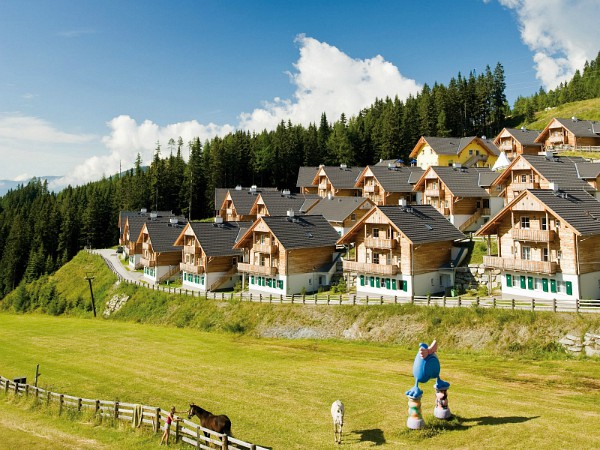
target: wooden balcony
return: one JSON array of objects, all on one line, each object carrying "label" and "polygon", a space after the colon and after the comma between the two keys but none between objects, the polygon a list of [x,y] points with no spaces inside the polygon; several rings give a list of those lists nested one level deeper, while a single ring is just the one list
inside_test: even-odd
[{"label": "wooden balcony", "polygon": [[276,254],[278,251],[278,246],[273,244],[261,244],[255,243],[252,248],[252,251],[267,254]]},{"label": "wooden balcony", "polygon": [[262,266],[253,264],[245,263],[238,263],[237,266],[239,272],[243,272],[262,275],[272,276],[277,275],[278,271],[277,267]]},{"label": "wooden balcony", "polygon": [[521,259],[506,258],[495,256],[485,256],[483,258],[483,264],[488,268],[493,268],[503,270],[511,270],[547,274],[551,275],[557,273],[558,264],[555,262],[549,262],[525,260]]},{"label": "wooden balcony", "polygon": [[327,190],[328,188],[328,183],[326,182],[321,182],[318,184],[318,188],[323,190]]},{"label": "wooden balcony", "polygon": [[182,263],[184,262],[180,263],[180,271],[195,274],[201,274],[205,272],[205,267],[201,265],[197,265],[188,263]]},{"label": "wooden balcony", "polygon": [[363,190],[363,192],[368,193],[374,193],[372,194],[378,193],[379,189],[379,186],[377,185],[364,185]]},{"label": "wooden balcony", "polygon": [[343,261],[343,270],[349,272],[358,272],[367,274],[386,275],[396,275],[398,272],[398,265],[377,264],[369,263],[364,263],[353,261]]},{"label": "wooden balcony", "polygon": [[562,134],[553,134],[549,136],[549,142],[553,144],[560,144],[564,143],[564,135]]},{"label": "wooden balcony", "polygon": [[140,263],[142,266],[149,267],[153,267],[157,266],[157,261],[152,259],[147,259],[143,257],[141,258],[140,259]]},{"label": "wooden balcony", "polygon": [[539,182],[512,182],[510,185],[513,190],[518,191],[522,191],[528,189],[537,189],[541,188]]},{"label": "wooden balcony", "polygon": [[369,237],[365,239],[364,243],[367,248],[384,249],[392,249],[396,247],[397,240],[393,239],[381,238],[375,238]]},{"label": "wooden balcony", "polygon": [[439,188],[427,188],[429,189],[425,189],[424,194],[427,197],[438,197],[440,196],[440,192]]},{"label": "wooden balcony", "polygon": [[529,229],[513,228],[510,232],[512,238],[516,240],[536,242],[550,242],[554,240],[555,236],[555,230],[539,230]]}]

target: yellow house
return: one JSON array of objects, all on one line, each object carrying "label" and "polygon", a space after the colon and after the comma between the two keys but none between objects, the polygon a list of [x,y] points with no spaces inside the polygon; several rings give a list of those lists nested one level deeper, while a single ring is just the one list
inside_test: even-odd
[{"label": "yellow house", "polygon": [[416,165],[425,170],[429,167],[434,166],[451,166],[459,163],[462,167],[492,167],[499,156],[500,152],[492,140],[476,137],[453,138],[437,137],[428,137],[422,136],[410,154],[410,158],[416,159]]}]

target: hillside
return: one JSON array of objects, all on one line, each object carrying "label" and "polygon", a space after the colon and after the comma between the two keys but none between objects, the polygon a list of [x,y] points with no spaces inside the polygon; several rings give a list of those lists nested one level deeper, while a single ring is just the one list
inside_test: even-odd
[{"label": "hillside", "polygon": [[569,103],[541,111],[535,112],[535,121],[530,123],[522,122],[514,127],[519,129],[522,125],[529,129],[536,130],[541,130],[545,128],[552,119],[557,117],[564,118],[570,118],[574,116],[580,119],[600,121],[600,97],[592,99]]},{"label": "hillside", "polygon": [[[543,313],[538,312],[460,308],[421,307],[412,305],[358,306],[329,306],[261,304],[236,301],[218,301],[165,293],[116,282],[115,276],[104,264],[101,257],[80,252],[73,260],[61,268],[55,275],[41,279],[15,290],[0,302],[0,309],[9,311],[32,312],[83,317],[92,317],[88,282],[84,278],[88,272],[94,275],[93,286],[99,320],[124,321],[219,332],[256,337],[328,339],[351,340],[412,348],[420,342],[442,339],[446,348],[461,352],[481,352],[502,355],[519,355],[531,357],[566,357],[557,341],[567,334],[583,335],[586,331],[600,333],[600,315],[591,314]],[[124,307],[108,319],[101,319],[105,304],[114,296],[130,298]]]}]

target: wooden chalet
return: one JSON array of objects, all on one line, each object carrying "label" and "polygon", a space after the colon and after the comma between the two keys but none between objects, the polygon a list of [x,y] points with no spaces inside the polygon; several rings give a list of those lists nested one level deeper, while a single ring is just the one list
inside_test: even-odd
[{"label": "wooden chalet", "polygon": [[315,206],[310,209],[310,215],[322,215],[336,231],[340,237],[353,227],[357,222],[361,220],[364,216],[374,205],[372,201],[364,197],[329,197],[320,200]]},{"label": "wooden chalet", "polygon": [[172,219],[168,222],[157,222],[149,221],[144,223],[136,242],[141,245],[142,252],[140,262],[144,272],[144,277],[150,281],[156,283],[172,278],[179,273],[182,254],[182,247],[174,244],[184,225],[179,223],[177,219]]},{"label": "wooden chalet", "polygon": [[330,196],[362,196],[361,189],[355,186],[356,180],[364,168],[362,167],[349,167],[342,163],[340,166],[320,166],[311,184],[317,186],[317,195],[323,198]]},{"label": "wooden chalet", "polygon": [[[577,168],[578,164],[586,163],[585,159],[578,157],[568,157],[554,156],[549,153],[545,155],[520,155],[512,161],[510,165],[496,178],[492,184],[493,190],[504,199],[504,205],[508,204],[522,192],[527,189],[549,189],[553,186],[563,189],[569,189],[595,191],[594,182],[589,182],[581,178]],[[587,175],[591,172],[590,167],[583,165],[582,169]]]},{"label": "wooden chalet", "polygon": [[250,211],[250,216],[258,218],[263,216],[280,215],[286,215],[288,211],[292,211],[296,214],[303,214],[309,212],[314,205],[321,199],[315,194],[294,194],[287,190],[280,191],[265,191],[258,194]]},{"label": "wooden chalet", "polygon": [[595,121],[581,120],[574,117],[570,119],[555,118],[541,131],[535,142],[543,145],[545,150],[555,150],[557,149],[566,150],[581,148],[592,150],[600,151],[600,122]]},{"label": "wooden chalet", "polygon": [[451,166],[458,164],[464,167],[492,167],[501,152],[491,140],[474,136],[461,138],[445,137],[428,137],[422,136],[413,149],[409,157],[417,159],[416,165],[420,167],[424,170],[431,166]]},{"label": "wooden chalet", "polygon": [[182,276],[182,286],[194,288],[204,291],[211,291],[224,288],[232,288],[240,278],[237,271],[237,264],[241,257],[241,250],[233,248],[237,238],[250,227],[251,222],[223,222],[221,218],[217,217],[214,223],[206,222],[191,222],[186,224],[173,244],[182,248],[181,261],[179,266]]},{"label": "wooden chalet", "polygon": [[338,240],[338,244],[344,245],[352,250],[347,253],[352,256],[343,261],[344,273],[351,279],[356,279],[357,294],[368,295],[384,295],[403,296],[426,295],[445,291],[454,285],[454,268],[464,253],[453,247],[454,241],[466,237],[431,205],[413,205],[405,207],[395,206],[376,206],[365,215],[351,230]]},{"label": "wooden chalet", "polygon": [[483,263],[487,269],[500,271],[502,276],[502,293],[504,297],[519,297],[572,300],[600,298],[600,202],[583,190],[534,189],[523,191],[476,233],[489,238],[495,234],[498,241],[498,255],[485,255]]},{"label": "wooden chalet", "polygon": [[[216,216],[221,217],[225,222],[238,221],[252,221],[256,219],[256,215],[250,212],[259,194],[266,191],[277,192],[277,188],[270,188],[258,187],[253,185],[249,188],[245,188],[238,186],[233,189],[228,189],[217,210]],[[216,197],[222,195],[222,190],[215,190],[215,201],[220,200]]]},{"label": "wooden chalet", "polygon": [[433,166],[428,168],[414,186],[415,192],[420,192],[421,203],[431,205],[461,231],[474,231],[486,220],[492,215],[499,211],[503,206],[503,200],[496,195],[489,187],[498,175],[488,168],[464,167]]},{"label": "wooden chalet", "polygon": [[338,234],[321,215],[306,215],[298,216],[291,213],[285,216],[264,216],[258,219],[254,223],[232,248],[243,250],[243,262],[238,262],[238,271],[243,275],[243,285],[256,292],[278,295],[298,294],[302,292],[316,292],[320,286],[330,285],[332,276],[336,273],[337,260],[336,243]]},{"label": "wooden chalet", "polygon": [[521,154],[531,154],[536,155],[542,151],[542,144],[534,141],[538,138],[540,131],[538,130],[529,130],[522,126],[520,129],[508,128],[504,128],[496,137],[493,142],[500,151],[505,153],[508,159],[512,161],[517,156]]},{"label": "wooden chalet", "polygon": [[413,188],[414,183],[423,174],[423,170],[419,167],[413,167],[399,166],[394,163],[388,163],[388,166],[380,165],[371,165],[366,167],[358,177],[356,181],[355,186],[362,189],[362,195],[370,200],[376,205],[382,206],[389,205],[397,205],[401,199],[408,204],[412,204],[416,203],[416,197]]}]

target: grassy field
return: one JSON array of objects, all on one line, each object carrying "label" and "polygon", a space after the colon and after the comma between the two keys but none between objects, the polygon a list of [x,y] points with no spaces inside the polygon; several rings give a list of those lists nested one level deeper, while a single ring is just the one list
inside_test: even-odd
[{"label": "grassy field", "polygon": [[[423,410],[428,427],[417,432],[405,428],[407,404],[404,392],[413,385],[411,369],[415,352],[394,346],[332,341],[256,339],[252,337],[102,320],[0,314],[0,374],[6,377],[26,376],[32,380],[36,364],[40,364],[40,386],[57,392],[84,397],[138,403],[165,408],[173,405],[182,410],[192,401],[215,413],[228,413],[233,423],[233,434],[242,439],[277,449],[338,449],[334,444],[329,406],[334,399],[341,398],[347,405],[343,447],[368,448],[375,446],[386,448],[600,448],[600,360],[540,360],[512,359],[444,351],[444,337],[439,335],[442,377],[452,384],[448,398],[455,417],[448,423],[433,419],[434,394],[431,382],[424,385]],[[1,449],[35,444],[37,448],[133,448],[158,446],[159,436],[96,424],[93,419],[65,420],[43,410],[35,411],[25,402],[0,395]]]}]

